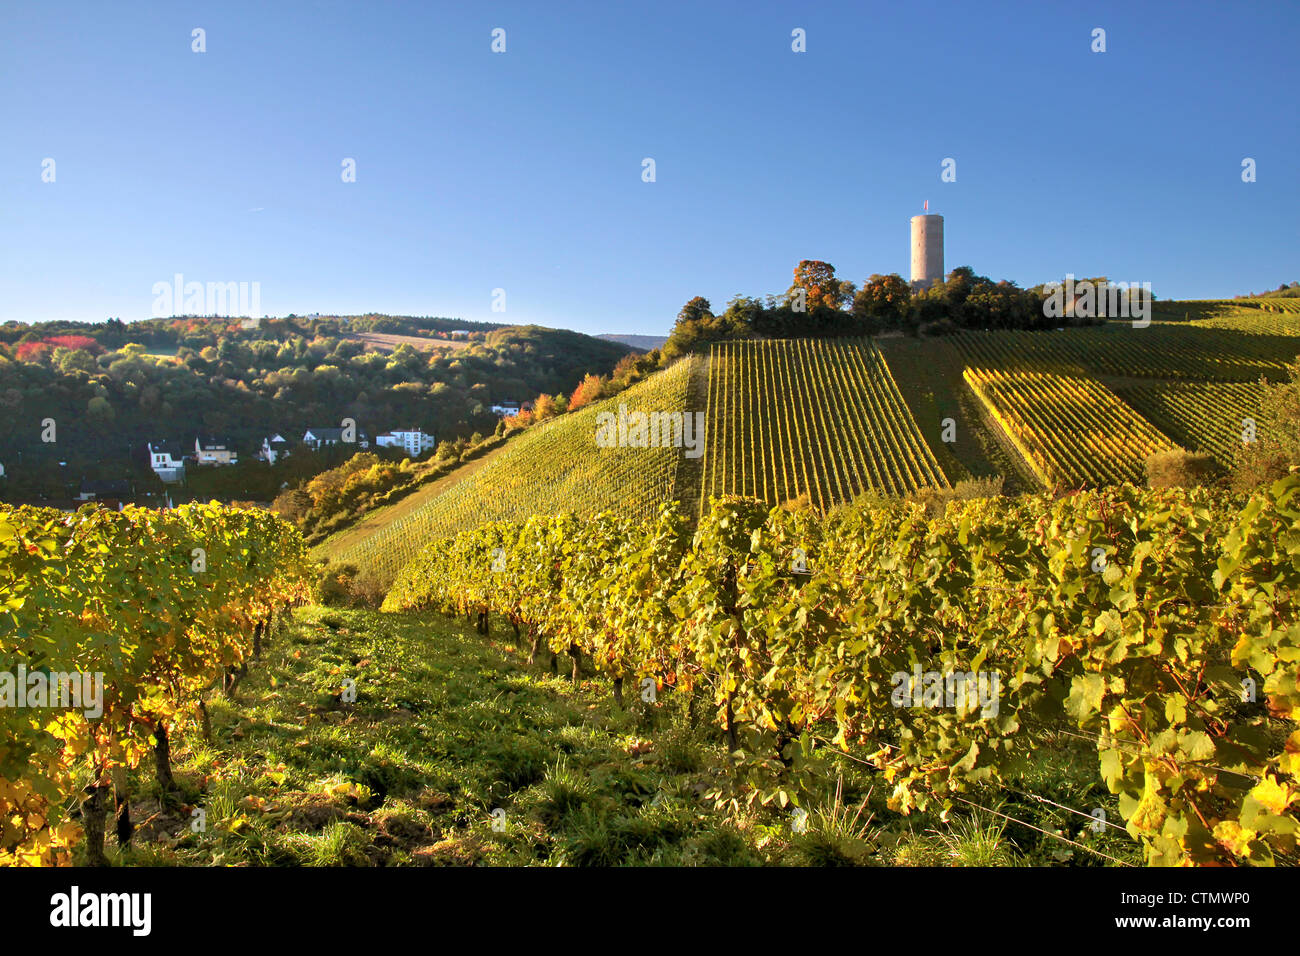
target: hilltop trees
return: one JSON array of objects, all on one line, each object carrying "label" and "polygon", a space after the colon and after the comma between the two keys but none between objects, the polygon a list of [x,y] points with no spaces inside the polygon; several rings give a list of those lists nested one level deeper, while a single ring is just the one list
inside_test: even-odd
[{"label": "hilltop trees", "polygon": [[798,290],[803,290],[806,298],[806,311],[812,311],[819,307],[836,310],[840,309],[846,300],[852,298],[852,283],[844,283],[836,279],[834,266],[821,260],[802,260],[794,269],[794,282],[785,295],[789,301]]},{"label": "hilltop trees", "polygon": [[913,293],[908,282],[897,274],[873,274],[859,286],[836,277],[833,265],[820,260],[803,260],[795,267],[793,283],[782,296],[769,296],[764,300],[741,295],[733,297],[724,313],[715,317],[704,297],[693,297],[682,310],[662,354],[666,363],[686,353],[703,351],[712,343],[731,339],[853,336],[901,331],[910,334],[936,335],[965,328],[1005,329],[1043,328],[1062,324],[1062,320],[1046,318],[1042,305],[1047,292],[1041,286],[1026,290],[1007,280],[996,282],[961,265],[928,289]]},{"label": "hilltop trees", "polygon": [[861,287],[853,298],[852,310],[855,315],[865,320],[870,331],[901,328],[906,322],[910,311],[911,291],[906,281],[895,272],[888,275],[873,274]]},{"label": "hilltop trees", "polygon": [[1043,308],[1044,292],[1041,287],[1026,290],[1007,280],[995,283],[987,277],[978,275],[969,267],[963,266],[951,271],[945,280],[915,294],[910,308],[909,325],[923,334],[939,334],[950,329],[962,328],[981,329],[1025,329],[1053,327],[1064,322],[1060,319],[1046,317]]},{"label": "hilltop trees", "polygon": [[1239,298],[1293,298],[1300,297],[1300,281],[1293,281],[1289,283],[1284,282],[1279,285],[1276,290],[1269,290],[1258,293],[1249,293],[1244,296],[1239,296]]},{"label": "hilltop trees", "polygon": [[689,300],[678,313],[676,324],[663,351],[665,363],[675,359],[686,353],[694,351],[711,341],[727,337],[723,335],[715,335],[714,322],[715,317],[709,300],[697,295]]},{"label": "hilltop trees", "polygon": [[677,319],[678,323],[701,322],[713,318],[712,308],[709,300],[703,297],[697,296],[687,302],[678,315]]},{"label": "hilltop trees", "polygon": [[665,365],[688,353],[700,351],[713,342],[746,337],[753,332],[743,313],[748,300],[734,300],[721,316],[714,316],[709,300],[698,296],[691,299],[679,312],[676,324],[662,351],[662,360]]}]

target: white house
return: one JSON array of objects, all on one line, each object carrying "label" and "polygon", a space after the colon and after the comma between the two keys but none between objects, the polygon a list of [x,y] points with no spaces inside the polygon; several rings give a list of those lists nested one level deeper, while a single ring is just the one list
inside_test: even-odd
[{"label": "white house", "polygon": [[238,457],[232,443],[225,439],[200,437],[195,438],[195,460],[198,465],[232,465],[237,463]]},{"label": "white house", "polygon": [[[326,447],[343,443],[343,428],[310,428],[304,434],[303,443],[316,450],[320,450]],[[355,444],[362,449],[368,449],[369,441],[363,432],[357,432]]]},{"label": "white house", "polygon": [[184,477],[184,467],[183,456],[179,445],[169,441],[148,443],[148,448],[151,468],[158,474],[162,481],[169,483],[180,482]]},{"label": "white house", "polygon": [[3,464],[0,464],[0,478],[3,478],[5,474]]},{"label": "white house", "polygon": [[499,417],[511,417],[519,414],[520,410],[520,404],[511,402],[507,402],[491,406],[491,411]]},{"label": "white house", "polygon": [[378,435],[376,439],[376,447],[394,447],[404,449],[408,456],[417,457],[426,451],[434,448],[436,444],[434,436],[423,432],[417,428],[395,430]]},{"label": "white house", "polygon": [[257,457],[272,465],[281,457],[287,457],[289,450],[288,442],[280,434],[276,433],[268,438],[264,438]]}]

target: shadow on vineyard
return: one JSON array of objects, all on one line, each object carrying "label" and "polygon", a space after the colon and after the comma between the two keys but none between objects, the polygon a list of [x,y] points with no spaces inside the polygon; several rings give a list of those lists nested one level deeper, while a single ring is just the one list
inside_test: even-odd
[{"label": "shadow on vineyard", "polygon": [[[943,820],[922,812],[903,817],[885,808],[889,787],[877,773],[846,756],[832,757],[824,785],[809,793],[802,806],[759,805],[720,810],[712,796],[730,777],[724,735],[669,689],[651,705],[629,693],[625,711],[611,701],[607,682],[583,673],[576,688],[543,657],[529,667],[526,648],[436,614],[392,614],[307,607],[282,626],[259,663],[231,696],[210,702],[211,743],[193,728],[178,735],[172,759],[179,794],[162,801],[151,774],[136,770],[132,776],[134,835],[125,849],[108,840],[108,859],[118,865],[422,866],[445,865],[1109,865],[1102,855],[1139,864],[1138,848],[1120,831],[1094,833],[1089,821],[1061,807],[1114,806],[1094,774],[1092,747],[1064,737],[1008,790],[969,793],[970,804]],[[347,678],[355,680],[355,700],[348,701]],[[504,621],[493,621],[497,633],[511,634]]]}]

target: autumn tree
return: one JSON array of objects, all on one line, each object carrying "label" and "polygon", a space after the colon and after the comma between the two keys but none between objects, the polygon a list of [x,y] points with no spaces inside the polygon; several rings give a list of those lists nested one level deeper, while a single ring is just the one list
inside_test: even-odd
[{"label": "autumn tree", "polygon": [[296,523],[300,522],[307,514],[313,506],[313,501],[310,495],[301,489],[292,489],[281,492],[270,505],[272,511],[289,521]]},{"label": "autumn tree", "polygon": [[544,394],[540,394],[534,403],[532,413],[532,421],[537,422],[542,421],[556,416],[559,412],[554,397]]},{"label": "autumn tree", "polygon": [[852,311],[857,315],[870,319],[886,328],[893,328],[902,325],[907,317],[911,296],[910,286],[897,273],[885,275],[874,274],[863,283],[854,298]]},{"label": "autumn tree", "polygon": [[600,398],[607,381],[604,377],[591,374],[587,374],[579,385],[575,388],[568,401],[568,409],[573,410],[578,409]]},{"label": "autumn tree", "polygon": [[835,276],[835,270],[831,264],[818,260],[802,260],[794,269],[794,282],[786,296],[793,297],[801,289],[805,292],[807,310],[811,311],[820,306],[833,309],[839,309],[843,301],[844,290]]}]

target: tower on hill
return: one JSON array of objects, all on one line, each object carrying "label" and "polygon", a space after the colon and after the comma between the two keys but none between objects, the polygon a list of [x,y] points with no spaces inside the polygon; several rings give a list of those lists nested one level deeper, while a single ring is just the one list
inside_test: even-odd
[{"label": "tower on hill", "polygon": [[911,269],[910,282],[913,292],[927,288],[944,278],[943,216],[935,214],[914,215],[911,219]]}]

